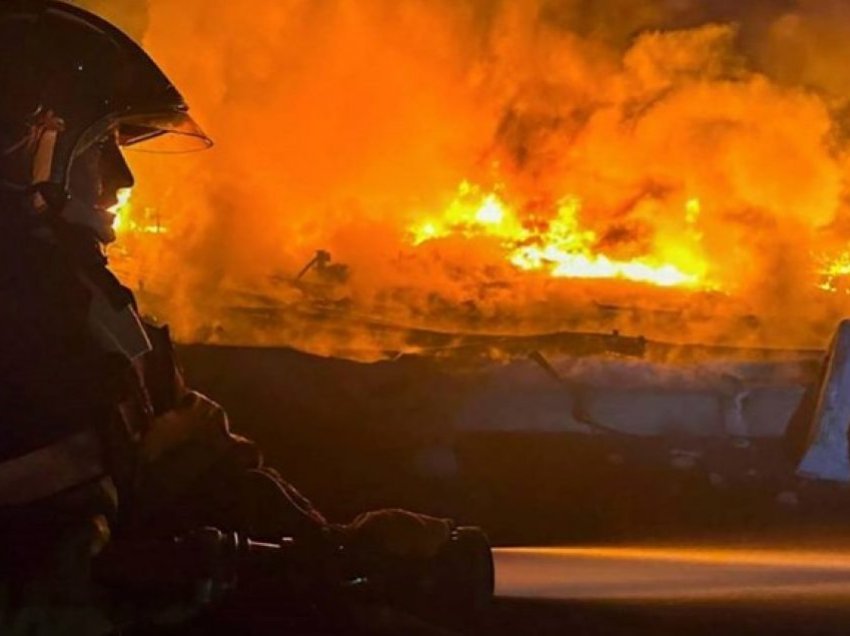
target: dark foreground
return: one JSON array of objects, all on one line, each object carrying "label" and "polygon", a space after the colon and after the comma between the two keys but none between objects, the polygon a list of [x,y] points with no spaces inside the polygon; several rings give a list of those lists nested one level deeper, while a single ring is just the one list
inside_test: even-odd
[{"label": "dark foreground", "polygon": [[[230,413],[236,430],[260,441],[270,462],[308,494],[334,520],[344,520],[365,509],[398,506],[453,517],[466,524],[483,526],[497,545],[602,545],[599,549],[497,554],[497,592],[502,595],[475,633],[483,635],[617,635],[849,634],[850,622],[850,489],[800,481],[780,439],[754,439],[743,445],[730,437],[625,439],[552,433],[457,430],[451,424],[462,394],[479,381],[473,375],[448,375],[430,361],[413,359],[370,365],[310,357],[290,351],[187,347],[182,352],[192,384],[220,400]],[[726,549],[621,548],[645,544],[734,546]],[[699,457],[684,467],[670,457]]]},{"label": "dark foreground", "polygon": [[679,603],[634,603],[581,601],[563,602],[501,601],[490,616],[488,626],[482,628],[481,634],[506,635],[564,636],[629,635],[665,636],[804,635],[847,635],[850,616],[846,598],[824,598],[816,602],[782,603],[778,602],[730,600],[726,602]]}]

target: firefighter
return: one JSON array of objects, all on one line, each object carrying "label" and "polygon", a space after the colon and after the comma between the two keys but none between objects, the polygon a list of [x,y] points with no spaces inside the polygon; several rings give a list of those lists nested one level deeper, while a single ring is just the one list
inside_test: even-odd
[{"label": "firefighter", "polygon": [[109,270],[103,247],[114,240],[112,207],[120,189],[134,185],[120,148],[138,144],[171,149],[209,148],[211,142],[191,117],[183,97],[144,51],[113,25],[71,4],[50,0],[6,0],[0,4],[0,424],[0,634],[98,634],[113,631],[126,618],[91,580],[91,562],[121,538],[140,536],[172,536],[207,526],[246,532],[263,539],[289,535],[319,543],[338,535],[392,554],[432,555],[450,532],[449,521],[401,511],[370,512],[344,527],[330,524],[297,491],[266,466],[254,444],[231,433],[224,410],[208,398],[186,387],[175,363],[167,330],[143,322],[132,294]]}]

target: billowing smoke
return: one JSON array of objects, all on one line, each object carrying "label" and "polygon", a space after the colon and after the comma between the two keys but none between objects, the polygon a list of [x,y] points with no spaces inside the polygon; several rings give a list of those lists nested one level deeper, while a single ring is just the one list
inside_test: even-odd
[{"label": "billowing smoke", "polygon": [[[258,0],[236,3],[201,0],[91,1],[87,4],[139,36],[187,97],[197,117],[218,144],[212,152],[182,156],[129,155],[137,176],[132,216],[152,232],[126,233],[112,260],[140,290],[144,307],[168,320],[183,340],[288,344],[328,352],[388,344],[374,322],[462,331],[529,331],[612,328],[653,337],[783,345],[820,345],[846,305],[844,290],[822,291],[824,263],[841,255],[850,223],[846,202],[850,77],[843,71],[850,49],[850,5],[840,0],[697,1],[693,0]],[[526,227],[553,222],[564,199],[580,201],[576,222],[593,237],[591,248],[613,259],[655,258],[687,268],[704,283],[696,289],[665,289],[620,281],[571,280],[516,269],[498,238],[455,233],[414,245],[410,228],[450,207],[462,181],[499,194]],[[330,254],[301,277],[294,279],[319,249]]]}]

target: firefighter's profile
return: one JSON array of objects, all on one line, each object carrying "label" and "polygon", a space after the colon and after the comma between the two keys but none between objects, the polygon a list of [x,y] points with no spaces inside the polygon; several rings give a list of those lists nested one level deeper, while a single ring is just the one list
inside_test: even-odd
[{"label": "firefighter's profile", "polygon": [[93,579],[96,563],[124,540],[196,536],[212,529],[272,541],[286,535],[322,551],[340,533],[391,553],[431,556],[448,539],[453,526],[446,520],[400,511],[369,512],[348,525],[333,525],[264,462],[253,442],[232,434],[224,410],[213,401],[187,387],[175,362],[167,329],[145,323],[131,293],[109,270],[103,247],[115,239],[111,212],[119,189],[133,186],[133,177],[120,149],[137,144],[183,150],[208,148],[212,142],[191,117],[184,98],[148,55],[125,34],[99,17],[66,2],[6,0],[0,6],[0,334],[0,634],[99,634],[117,630],[128,616],[103,601],[104,592]]}]

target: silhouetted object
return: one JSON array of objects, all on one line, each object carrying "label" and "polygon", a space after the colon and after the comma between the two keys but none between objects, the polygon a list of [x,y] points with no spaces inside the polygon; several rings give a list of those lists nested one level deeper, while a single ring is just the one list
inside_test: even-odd
[{"label": "silhouetted object", "polygon": [[343,264],[332,264],[332,257],[330,253],[324,250],[318,250],[315,255],[302,269],[295,278],[296,282],[301,280],[309,271],[315,270],[317,274],[324,282],[340,284],[347,281],[349,274],[349,267]]},{"label": "silhouetted object", "polygon": [[[436,555],[431,559],[389,558],[384,554],[362,552],[343,543],[329,542],[319,546],[288,538],[273,542],[259,542],[235,533],[224,533],[209,527],[170,541],[115,542],[95,563],[95,576],[109,588],[148,605],[182,603],[195,606],[215,602],[226,610],[215,619],[225,620],[238,629],[240,621],[285,622],[293,619],[306,620],[327,633],[376,628],[380,633],[417,633],[442,633],[442,629],[431,625],[459,628],[470,625],[490,605],[494,590],[493,557],[485,534],[475,527],[457,527]],[[379,614],[385,625],[369,625]],[[228,613],[228,596],[236,597]],[[385,611],[377,613],[364,609],[382,607]],[[311,608],[310,616],[305,616],[305,608]]]}]

